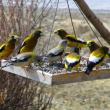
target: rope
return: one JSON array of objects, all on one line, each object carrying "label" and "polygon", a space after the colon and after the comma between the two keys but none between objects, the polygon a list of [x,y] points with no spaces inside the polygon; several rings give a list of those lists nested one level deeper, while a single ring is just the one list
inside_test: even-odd
[{"label": "rope", "polygon": [[[42,43],[44,44],[40,52],[40,54],[44,54],[43,53],[47,44],[44,42]],[[45,14],[45,15],[42,16],[47,16],[49,12],[50,12],[53,7],[52,4],[50,8],[49,6],[49,8]]]},{"label": "rope", "polygon": [[49,0],[49,1],[46,5],[46,6],[42,8],[42,12],[41,13],[38,17],[36,22],[38,22],[39,18],[41,20],[40,18],[43,14],[46,9],[52,1],[53,0]]},{"label": "rope", "polygon": [[79,6],[75,0],[74,1],[80,12],[83,16],[83,17],[92,31],[94,35],[95,35],[101,46],[103,46],[103,45],[95,32],[89,22],[87,18],[84,14]]},{"label": "rope", "polygon": [[55,20],[57,14],[58,8],[59,0],[57,0],[57,3],[55,13],[53,20],[51,29],[50,33],[49,37],[50,36],[48,40],[48,44],[47,42],[48,46],[47,44],[47,50],[48,52],[50,42],[50,38],[51,39],[54,26]]},{"label": "rope", "polygon": [[76,39],[76,34],[74,24],[72,20],[72,16],[69,4],[68,0],[66,0],[68,8],[70,18],[73,30],[73,31]]},{"label": "rope", "polygon": [[[44,17],[43,16],[43,12],[45,11],[42,11],[41,16],[41,19],[39,24],[39,28],[41,28],[42,22]],[[42,10],[45,8],[45,0],[43,2]]]}]

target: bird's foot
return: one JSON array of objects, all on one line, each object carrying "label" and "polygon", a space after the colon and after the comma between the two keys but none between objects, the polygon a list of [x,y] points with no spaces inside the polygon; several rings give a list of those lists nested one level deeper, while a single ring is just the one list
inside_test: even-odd
[{"label": "bird's foot", "polygon": [[87,60],[87,58],[81,57],[82,62],[83,61]]},{"label": "bird's foot", "polygon": [[32,66],[33,65],[27,65],[29,66],[22,67],[26,72],[30,72],[30,73],[34,70]]},{"label": "bird's foot", "polygon": [[88,65],[84,64],[80,64],[80,67],[86,67]]}]

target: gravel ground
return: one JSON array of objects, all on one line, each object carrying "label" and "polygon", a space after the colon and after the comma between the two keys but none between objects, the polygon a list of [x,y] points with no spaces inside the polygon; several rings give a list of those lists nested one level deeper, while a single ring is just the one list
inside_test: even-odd
[{"label": "gravel ground", "polygon": [[101,80],[89,81],[77,83],[69,84],[54,86],[53,88],[54,96],[52,108],[51,110],[110,110],[110,79],[104,79],[106,80]]}]

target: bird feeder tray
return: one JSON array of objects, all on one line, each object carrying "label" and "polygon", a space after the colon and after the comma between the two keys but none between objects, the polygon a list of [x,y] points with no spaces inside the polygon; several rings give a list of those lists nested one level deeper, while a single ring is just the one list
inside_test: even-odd
[{"label": "bird feeder tray", "polygon": [[[89,76],[84,73],[84,71],[76,72],[77,71],[70,73],[66,73],[66,71],[62,71],[61,73],[52,73],[51,75],[51,73],[40,70],[37,69],[33,67],[33,69],[29,69],[27,70],[23,68],[16,66],[7,66],[9,67],[5,67],[1,70],[7,71],[7,72],[15,74],[23,77],[28,78],[32,80],[36,80],[35,81],[50,85],[53,85],[64,84],[76,82],[89,81],[93,80],[100,79],[110,78],[110,68],[106,69],[108,68],[102,68],[99,70],[93,70]],[[1,63],[1,65],[5,65],[6,64],[5,62],[7,61],[2,60]]]}]

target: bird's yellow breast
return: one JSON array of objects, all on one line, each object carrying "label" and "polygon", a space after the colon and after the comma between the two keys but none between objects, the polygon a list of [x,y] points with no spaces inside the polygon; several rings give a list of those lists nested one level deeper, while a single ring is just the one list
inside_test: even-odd
[{"label": "bird's yellow breast", "polygon": [[76,59],[80,59],[80,56],[78,54],[74,53],[69,53],[71,54],[67,55],[67,58]]},{"label": "bird's yellow breast", "polygon": [[13,51],[15,48],[15,43],[10,42],[12,43],[7,43],[4,50],[0,53],[0,58],[6,58],[11,55]]},{"label": "bird's yellow breast", "polygon": [[35,37],[34,37],[30,38],[30,39],[26,41],[26,45],[25,45],[20,49],[20,53],[26,52],[30,52],[33,51],[34,47],[35,48],[37,42],[37,38]]}]

